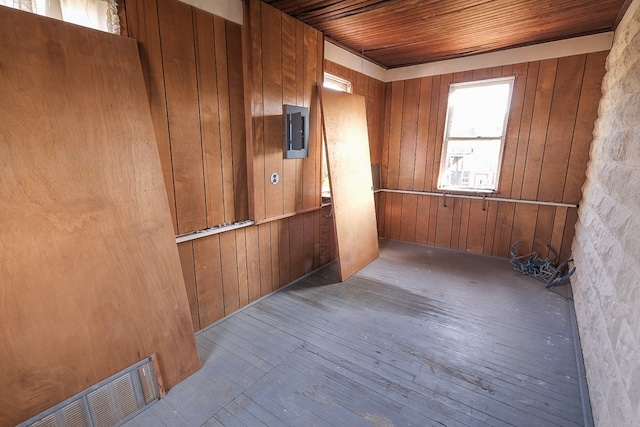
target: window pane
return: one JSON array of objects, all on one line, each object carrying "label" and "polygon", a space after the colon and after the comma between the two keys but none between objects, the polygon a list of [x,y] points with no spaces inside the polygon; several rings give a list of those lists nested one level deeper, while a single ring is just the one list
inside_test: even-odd
[{"label": "window pane", "polygon": [[496,188],[501,145],[501,139],[456,140],[450,139],[447,145],[444,174],[440,187],[472,188],[477,189],[492,189]]},{"label": "window pane", "polygon": [[509,106],[510,89],[510,82],[501,82],[493,84],[487,84],[479,86],[470,86],[452,87],[449,97],[449,114],[448,133],[449,137],[502,137],[506,114]]},{"label": "window pane", "polygon": [[324,77],[323,85],[324,87],[339,91],[351,93],[351,83],[349,81],[325,72]]}]

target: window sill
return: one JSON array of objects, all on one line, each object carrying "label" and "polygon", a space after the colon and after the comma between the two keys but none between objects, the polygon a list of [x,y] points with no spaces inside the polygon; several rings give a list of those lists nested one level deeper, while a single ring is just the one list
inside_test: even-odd
[{"label": "window sill", "polygon": [[445,194],[449,193],[475,195],[479,194],[482,195],[493,195],[498,194],[497,190],[485,189],[473,189],[451,188],[438,188],[437,191]]}]

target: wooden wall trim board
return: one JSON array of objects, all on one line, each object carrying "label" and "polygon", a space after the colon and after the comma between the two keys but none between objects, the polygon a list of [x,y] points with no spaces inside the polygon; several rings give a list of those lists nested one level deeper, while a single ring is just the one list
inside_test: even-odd
[{"label": "wooden wall trim board", "polygon": [[[0,6],[0,36],[4,42],[0,54],[0,117],[3,124],[0,128],[0,246],[3,255],[0,259],[0,379],[0,425],[15,425],[118,372],[152,353],[157,353],[164,382],[169,388],[200,368],[179,255],[176,248],[150,111],[135,41]],[[181,254],[188,264],[188,253]]]},{"label": "wooden wall trim board", "polygon": [[[512,241],[524,239],[523,249],[545,253],[548,242],[556,245],[564,259],[569,256],[575,221],[575,206],[579,202],[598,103],[607,52],[592,53],[417,79],[387,83],[387,109],[382,164],[382,191],[407,191],[414,194],[380,193],[378,211],[381,236],[506,257]],[[456,199],[444,206],[437,184],[449,83],[515,75],[515,81],[498,189],[494,196],[501,200],[487,199],[488,210],[482,211],[482,201]],[[510,203],[511,198],[519,202],[530,201],[538,205]],[[421,213],[415,215],[415,195]]]}]

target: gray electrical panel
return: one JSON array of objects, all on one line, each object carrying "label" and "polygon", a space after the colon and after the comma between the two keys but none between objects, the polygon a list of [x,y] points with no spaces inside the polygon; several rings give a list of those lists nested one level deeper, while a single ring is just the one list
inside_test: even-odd
[{"label": "gray electrical panel", "polygon": [[284,129],[284,157],[288,159],[293,158],[304,158],[308,157],[309,127],[309,109],[305,107],[294,106],[290,105],[283,105]]}]

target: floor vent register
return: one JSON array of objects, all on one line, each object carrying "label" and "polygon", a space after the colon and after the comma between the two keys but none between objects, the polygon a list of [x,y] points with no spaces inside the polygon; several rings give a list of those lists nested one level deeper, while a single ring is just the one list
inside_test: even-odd
[{"label": "floor vent register", "polygon": [[155,355],[152,355],[105,380],[87,389],[40,414],[18,425],[17,427],[111,427],[119,425],[131,418],[164,396],[164,391],[159,379]]}]

